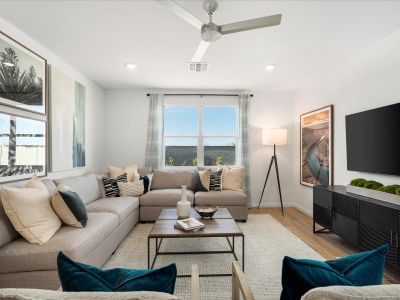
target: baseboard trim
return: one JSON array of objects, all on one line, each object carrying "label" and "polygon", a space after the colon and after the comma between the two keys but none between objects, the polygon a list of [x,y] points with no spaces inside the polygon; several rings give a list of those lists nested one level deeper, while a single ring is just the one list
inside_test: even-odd
[{"label": "baseboard trim", "polygon": [[302,212],[311,217],[313,216],[312,212],[311,212],[296,204],[293,204],[293,207],[298,210]]},{"label": "baseboard trim", "polygon": [[[259,207],[262,208],[270,208],[281,207],[281,204],[279,203],[265,203],[267,204],[263,204]],[[282,206],[285,207],[294,207],[294,204],[292,203],[286,203]],[[258,208],[258,205],[252,205],[251,208]]]}]

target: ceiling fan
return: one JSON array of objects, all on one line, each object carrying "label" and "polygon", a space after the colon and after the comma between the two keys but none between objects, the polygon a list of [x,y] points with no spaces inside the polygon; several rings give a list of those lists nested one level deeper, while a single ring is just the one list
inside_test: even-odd
[{"label": "ceiling fan", "polygon": [[203,8],[209,17],[209,23],[204,23],[198,18],[192,14],[176,2],[172,0],[155,0],[161,5],[162,5],[178,16],[192,25],[201,31],[201,41],[191,61],[192,62],[201,62],[202,59],[210,43],[218,40],[223,35],[244,31],[267,27],[279,25],[281,22],[282,15],[280,14],[257,18],[238,22],[222,25],[218,25],[212,22],[213,15],[218,8],[218,4],[216,0],[204,0]]}]

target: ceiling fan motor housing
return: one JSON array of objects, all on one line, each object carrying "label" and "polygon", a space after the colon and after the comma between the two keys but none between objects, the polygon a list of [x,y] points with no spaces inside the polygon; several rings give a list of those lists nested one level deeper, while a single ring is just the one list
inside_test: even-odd
[{"label": "ceiling fan motor housing", "polygon": [[219,26],[214,23],[210,23],[203,25],[201,29],[201,39],[207,42],[212,42],[216,41],[221,38],[221,35]]}]

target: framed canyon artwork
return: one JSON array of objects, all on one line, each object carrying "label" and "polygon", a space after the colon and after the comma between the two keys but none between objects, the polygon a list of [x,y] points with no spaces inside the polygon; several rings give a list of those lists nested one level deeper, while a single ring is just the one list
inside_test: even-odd
[{"label": "framed canyon artwork", "polygon": [[300,163],[300,183],[307,186],[322,185],[329,185],[333,184],[333,105],[332,105],[300,115]]}]

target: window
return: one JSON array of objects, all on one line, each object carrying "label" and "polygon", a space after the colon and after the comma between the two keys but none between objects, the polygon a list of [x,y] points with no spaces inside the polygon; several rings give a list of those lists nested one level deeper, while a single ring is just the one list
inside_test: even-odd
[{"label": "window", "polygon": [[237,106],[233,105],[223,105],[219,106],[203,105],[190,106],[176,105],[166,105],[164,109],[164,165],[169,167],[176,166],[196,166],[233,165],[237,163],[238,126],[237,125]]}]

